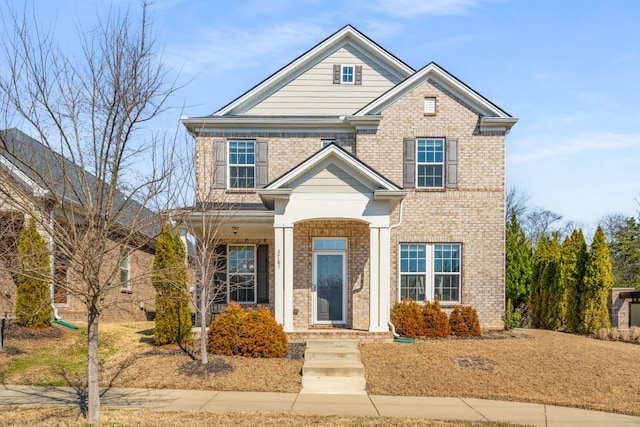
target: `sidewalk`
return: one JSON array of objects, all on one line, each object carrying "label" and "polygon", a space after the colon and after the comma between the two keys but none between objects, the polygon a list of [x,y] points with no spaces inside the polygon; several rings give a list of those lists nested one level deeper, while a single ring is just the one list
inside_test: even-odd
[{"label": "sidewalk", "polygon": [[[630,416],[547,405],[462,398],[412,397],[369,395],[349,395],[204,391],[195,390],[132,389],[114,388],[102,391],[102,407],[173,411],[188,410],[218,412],[258,412],[287,413],[305,415],[377,416],[422,418],[427,419],[477,421],[498,421],[546,427],[640,426],[640,417]],[[1,385],[0,390],[0,405],[8,405],[36,407],[81,406],[86,403],[86,390],[67,387],[48,387]]]}]

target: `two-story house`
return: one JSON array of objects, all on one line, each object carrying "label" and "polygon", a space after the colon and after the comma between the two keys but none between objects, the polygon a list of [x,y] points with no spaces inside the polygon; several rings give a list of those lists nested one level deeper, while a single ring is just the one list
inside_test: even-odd
[{"label": "two-story house", "polygon": [[[406,297],[419,301],[439,299],[444,309],[463,304],[476,308],[483,328],[499,328],[504,307],[504,246],[505,136],[517,120],[433,62],[416,71],[352,26],[345,26],[216,112],[204,117],[183,117],[183,123],[196,140],[197,203],[206,208],[212,221],[222,221],[219,250],[227,255],[223,278],[229,288],[225,298],[244,304],[268,304],[288,333],[339,328],[389,335],[390,306]],[[233,288],[240,281],[249,285]]]}]

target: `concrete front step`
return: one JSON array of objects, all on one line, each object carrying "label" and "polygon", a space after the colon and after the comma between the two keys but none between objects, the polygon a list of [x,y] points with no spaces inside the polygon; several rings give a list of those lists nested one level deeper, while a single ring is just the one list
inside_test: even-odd
[{"label": "concrete front step", "polygon": [[334,377],[312,376],[303,376],[302,383],[302,389],[300,393],[304,394],[308,393],[327,394],[345,394],[366,395],[366,381],[364,377]]},{"label": "concrete front step", "polygon": [[358,340],[332,339],[314,339],[312,340],[307,340],[306,345],[306,349],[319,348],[325,349],[330,348],[351,348],[358,349]]},{"label": "concrete front step", "polygon": [[305,360],[351,360],[360,361],[360,354],[358,348],[306,348],[304,356]]},{"label": "concrete front step", "polygon": [[307,360],[303,366],[303,379],[305,375],[313,376],[340,377],[364,377],[364,366],[360,361],[344,360]]}]

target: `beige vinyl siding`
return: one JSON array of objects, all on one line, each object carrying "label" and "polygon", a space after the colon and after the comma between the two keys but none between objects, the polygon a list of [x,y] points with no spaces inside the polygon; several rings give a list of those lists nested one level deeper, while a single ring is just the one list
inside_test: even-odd
[{"label": "beige vinyl siding", "polygon": [[[396,77],[371,58],[349,45],[345,45],[289,82],[262,101],[248,110],[243,114],[254,115],[347,115],[353,114],[399,82],[400,78]],[[333,84],[333,64],[362,65],[362,85],[344,84]]]},{"label": "beige vinyl siding", "polygon": [[373,191],[335,164],[330,164],[320,170],[312,172],[298,179],[293,185],[295,193],[362,193],[369,194]]}]

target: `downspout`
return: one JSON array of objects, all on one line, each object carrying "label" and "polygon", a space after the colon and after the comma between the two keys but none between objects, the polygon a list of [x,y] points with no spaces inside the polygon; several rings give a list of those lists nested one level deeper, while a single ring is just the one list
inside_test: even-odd
[{"label": "downspout", "polygon": [[53,230],[54,229],[53,224],[54,219],[53,208],[49,213],[49,225],[48,229],[49,239],[50,261],[50,287],[51,305],[53,312],[54,320],[58,321],[62,320],[54,301],[55,291],[54,284],[55,276],[55,269],[54,271],[55,263],[54,249]]},{"label": "downspout", "polygon": [[[389,230],[396,228],[402,224],[403,220],[403,208],[404,198],[400,201],[399,218],[398,223],[390,226]],[[394,338],[398,338],[401,337],[397,334],[395,326],[391,321],[390,317],[388,323],[388,324],[391,328]]]}]

